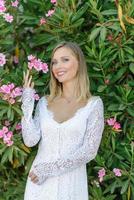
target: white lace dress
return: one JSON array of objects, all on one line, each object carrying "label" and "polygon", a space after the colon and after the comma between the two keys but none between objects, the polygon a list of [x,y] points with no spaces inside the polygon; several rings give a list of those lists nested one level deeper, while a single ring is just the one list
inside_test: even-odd
[{"label": "white lace dress", "polygon": [[30,171],[34,171],[37,175],[39,179],[39,183],[33,183],[29,177],[28,177],[25,190],[24,200],[88,200],[88,189],[87,178],[86,163],[95,158],[99,147],[104,127],[104,113],[103,102],[99,96],[93,96],[84,107],[78,109],[74,116],[67,120],[61,123],[56,122],[54,118],[53,113],[47,108],[48,103],[46,98],[42,97],[39,101],[36,107],[34,117],[32,117],[34,106],[34,90],[30,88],[23,89],[22,102],[22,108],[24,116],[23,116],[21,121],[22,125],[22,134],[25,145],[31,147],[35,145],[39,142],[38,151],[36,156],[34,160]]}]

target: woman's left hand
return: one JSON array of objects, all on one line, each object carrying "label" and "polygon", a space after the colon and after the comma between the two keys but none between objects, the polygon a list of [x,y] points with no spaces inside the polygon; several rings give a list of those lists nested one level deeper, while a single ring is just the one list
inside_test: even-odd
[{"label": "woman's left hand", "polygon": [[29,177],[30,177],[32,182],[35,183],[37,183],[39,180],[37,175],[32,171],[29,173]]}]

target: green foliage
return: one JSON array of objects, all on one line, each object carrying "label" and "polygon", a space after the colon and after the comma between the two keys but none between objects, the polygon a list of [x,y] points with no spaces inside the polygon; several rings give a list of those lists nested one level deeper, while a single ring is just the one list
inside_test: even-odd
[{"label": "green foliage", "polygon": [[[64,40],[77,42],[83,50],[86,58],[91,86],[91,92],[95,95],[100,95],[104,103],[105,111],[105,121],[110,118],[115,118],[121,125],[119,132],[106,123],[100,148],[98,154],[95,159],[88,164],[89,196],[91,200],[134,200],[134,132],[134,68],[134,0],[125,1],[125,0],[116,1],[88,0],[79,1],[75,0],[58,0],[57,5],[53,6],[49,0],[21,0],[18,9],[11,7],[10,1],[7,1],[8,11],[14,16],[14,20],[11,24],[5,21],[0,14],[0,53],[5,53],[7,61],[5,66],[0,68],[0,85],[13,83],[17,86],[23,86],[23,73],[27,68],[27,56],[33,54],[45,62],[50,63],[51,51],[57,43]],[[26,178],[31,165],[37,151],[37,147],[31,149],[25,146],[22,139],[21,132],[15,129],[17,123],[20,122],[22,116],[21,105],[21,99],[17,98],[16,104],[11,104],[0,98],[0,130],[4,125],[5,120],[9,120],[10,124],[9,128],[14,134],[13,139],[14,143],[11,147],[6,146],[0,137],[0,169],[1,173],[0,190],[0,200],[19,200],[23,199]],[[37,73],[34,69],[32,73],[35,84],[35,88],[41,96],[45,93],[49,93],[48,89],[48,85],[50,74]],[[105,167],[106,175],[101,183],[98,182],[98,170]],[[113,172],[114,167],[121,169],[122,177],[115,176]],[[45,14],[55,6],[55,13],[50,17],[46,17]],[[47,23],[43,25],[39,25],[42,17],[46,18]],[[14,63],[14,55],[19,59],[19,63]],[[119,12],[119,4],[123,14]]]}]

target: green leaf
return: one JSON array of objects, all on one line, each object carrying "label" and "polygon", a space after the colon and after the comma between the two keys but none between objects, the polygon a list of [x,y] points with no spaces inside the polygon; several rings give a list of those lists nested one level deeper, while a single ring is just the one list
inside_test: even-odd
[{"label": "green leaf", "polygon": [[133,117],[134,117],[134,110],[131,108],[127,108],[128,113]]},{"label": "green leaf", "polygon": [[120,194],[122,194],[126,192],[129,185],[129,180],[128,180],[124,182],[122,188],[120,192]]},{"label": "green leaf", "polygon": [[129,66],[130,71],[134,74],[134,63],[131,63]]},{"label": "green leaf", "polygon": [[103,43],[106,37],[107,31],[106,27],[102,27],[101,31],[100,32],[100,38]]},{"label": "green leaf", "polygon": [[109,10],[105,10],[100,13],[103,15],[107,15],[105,16],[112,15],[116,15],[117,14],[117,10],[113,9],[107,9]]},{"label": "green leaf", "polygon": [[114,74],[110,81],[112,84],[119,80],[124,74],[127,70],[127,67],[123,67],[118,71],[117,72],[115,75]]},{"label": "green leaf", "polygon": [[72,23],[79,19],[86,11],[88,7],[88,4],[85,3],[84,6],[83,6],[75,13],[74,14],[71,20]]},{"label": "green leaf", "polygon": [[99,92],[103,92],[107,87],[107,85],[100,85],[97,90]]},{"label": "green leaf", "polygon": [[96,36],[97,37],[101,30],[101,27],[97,28],[95,28],[91,33],[89,37],[90,41],[95,40]]}]

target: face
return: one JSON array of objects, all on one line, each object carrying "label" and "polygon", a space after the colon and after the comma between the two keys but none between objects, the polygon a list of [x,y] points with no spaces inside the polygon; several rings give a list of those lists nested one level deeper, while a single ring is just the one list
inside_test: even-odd
[{"label": "face", "polygon": [[57,49],[54,54],[52,60],[52,71],[55,77],[59,82],[64,83],[71,80],[75,80],[77,71],[78,69],[78,61],[74,55],[71,49],[64,47],[60,47],[62,48]]}]

